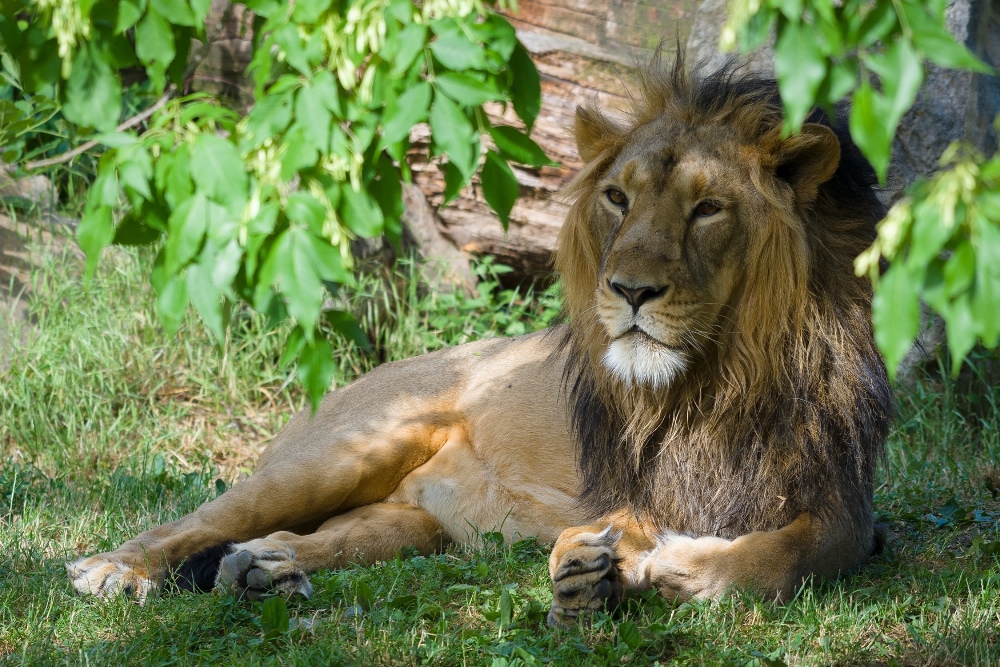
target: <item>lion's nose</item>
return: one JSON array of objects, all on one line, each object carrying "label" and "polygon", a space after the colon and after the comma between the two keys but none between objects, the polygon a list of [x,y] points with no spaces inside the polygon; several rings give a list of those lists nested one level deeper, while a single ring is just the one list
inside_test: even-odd
[{"label": "lion's nose", "polygon": [[667,286],[657,287],[647,285],[635,287],[628,287],[620,283],[609,280],[609,286],[613,292],[627,301],[635,314],[643,304],[651,299],[661,296],[667,291]]}]

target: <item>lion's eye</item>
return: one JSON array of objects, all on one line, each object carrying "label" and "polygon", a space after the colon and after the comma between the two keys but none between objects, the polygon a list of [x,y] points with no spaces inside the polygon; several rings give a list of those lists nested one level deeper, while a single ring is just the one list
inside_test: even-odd
[{"label": "lion's eye", "polygon": [[714,215],[721,211],[721,206],[720,206],[714,202],[708,201],[704,201],[697,205],[694,212],[697,217],[709,217]]},{"label": "lion's eye", "polygon": [[627,208],[628,204],[628,198],[622,191],[615,188],[609,188],[606,192],[606,196],[609,201],[616,206],[623,209]]}]

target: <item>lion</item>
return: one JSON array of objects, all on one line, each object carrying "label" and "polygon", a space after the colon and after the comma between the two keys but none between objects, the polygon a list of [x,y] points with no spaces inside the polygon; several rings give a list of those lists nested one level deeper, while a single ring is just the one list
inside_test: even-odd
[{"label": "lion", "polygon": [[166,585],[199,590],[217,588],[248,596],[310,594],[309,572],[390,558],[407,546],[426,556],[452,543],[475,543],[482,531],[499,530],[509,540],[530,535],[554,543],[549,565],[554,590],[549,622],[562,625],[615,604],[628,592],[655,589],[670,599],[711,598],[738,589],[786,601],[810,578],[836,577],[866,561],[877,547],[873,503],[874,476],[894,406],[886,370],[872,338],[870,282],[854,275],[852,260],[871,243],[884,210],[876,196],[874,174],[839,123],[815,110],[797,135],[785,136],[776,83],[755,78],[731,64],[706,77],[690,73],[679,56],[671,67],[658,56],[643,70],[626,121],[618,121],[592,106],[577,108],[574,134],[585,166],[567,188],[572,204],[559,239],[555,265],[563,282],[567,323],[518,338],[484,340],[385,365],[327,396],[315,413],[301,411],[278,434],[251,476],[185,517],[141,533],[117,549],[66,565],[75,590],[102,598],[124,593],[141,599]]}]

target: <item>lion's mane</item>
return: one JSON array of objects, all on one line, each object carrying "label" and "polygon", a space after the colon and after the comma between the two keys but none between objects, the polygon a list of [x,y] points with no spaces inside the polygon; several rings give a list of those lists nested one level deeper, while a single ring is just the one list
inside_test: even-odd
[{"label": "lion's mane", "polygon": [[556,266],[562,278],[570,327],[565,343],[570,358],[565,378],[583,482],[582,501],[596,516],[625,507],[662,528],[732,537],[754,530],[777,529],[805,509],[833,521],[872,522],[872,484],[893,409],[893,396],[871,331],[871,285],[854,274],[853,259],[872,242],[884,209],[875,195],[876,175],[849,138],[843,117],[834,122],[820,110],[807,120],[831,127],[841,143],[841,159],[834,176],[821,187],[813,205],[804,211],[776,204],[784,213],[751,226],[745,281],[722,317],[714,341],[681,379],[665,390],[623,385],[600,362],[610,340],[595,314],[594,297],[604,245],[589,222],[599,182],[635,129],[665,114],[680,124],[726,127],[750,146],[758,146],[761,169],[749,173],[766,200],[777,202],[781,167],[769,162],[783,117],[776,83],[744,74],[733,63],[705,79],[689,73],[680,56],[670,68],[657,57],[642,73],[626,127],[607,133],[592,159],[567,189],[574,201],[560,237]]}]

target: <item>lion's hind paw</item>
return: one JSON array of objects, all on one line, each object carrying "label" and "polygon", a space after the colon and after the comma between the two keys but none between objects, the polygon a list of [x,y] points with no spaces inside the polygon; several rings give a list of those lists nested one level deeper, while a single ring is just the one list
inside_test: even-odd
[{"label": "lion's hind paw", "polygon": [[263,538],[246,543],[233,545],[231,553],[222,559],[216,584],[216,588],[233,592],[237,595],[253,599],[259,599],[270,593],[277,593],[287,598],[297,594],[307,598],[311,596],[313,588],[306,573],[294,562],[295,551],[287,547],[270,545]]},{"label": "lion's hind paw", "polygon": [[121,594],[133,598],[141,604],[155,587],[148,573],[145,569],[129,565],[102,555],[78,559],[65,565],[73,587],[79,594],[90,594],[102,599],[109,599]]}]

